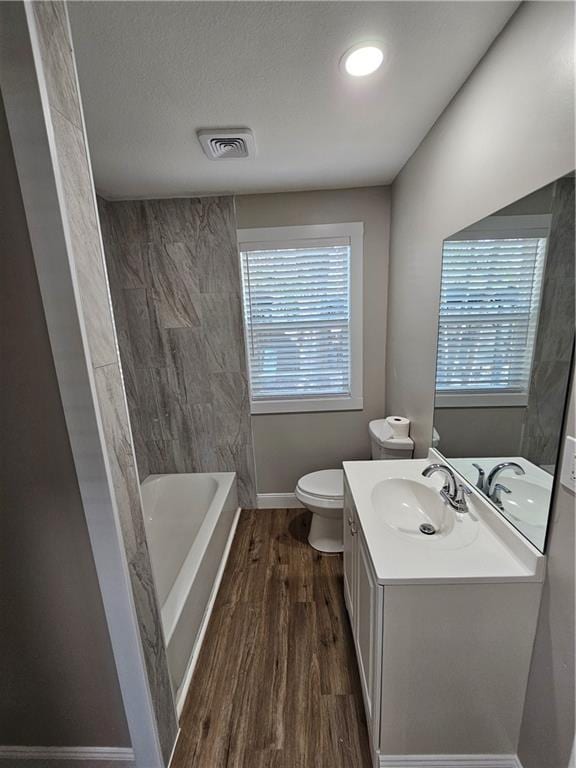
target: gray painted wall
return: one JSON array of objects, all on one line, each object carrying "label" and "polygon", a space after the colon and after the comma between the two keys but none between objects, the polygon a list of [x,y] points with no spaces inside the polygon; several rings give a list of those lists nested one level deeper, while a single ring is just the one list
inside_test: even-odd
[{"label": "gray painted wall", "polygon": [[[442,239],[574,169],[573,51],[574,13],[571,3],[524,2],[400,174],[393,186],[387,381],[387,410],[404,413],[412,419],[419,455],[424,455],[430,443],[433,409],[436,337],[441,267]],[[519,751],[525,768],[566,768],[573,739],[574,713],[573,676],[574,636],[574,496],[560,490],[554,504],[552,532],[548,551],[549,574],[540,618]]]},{"label": "gray painted wall", "polygon": [[241,309],[241,289],[233,197],[208,198],[111,202],[100,201],[100,213],[122,363],[140,478],[156,473],[224,471],[237,471],[240,503],[245,507],[255,506],[254,464],[246,360]]},{"label": "gray painted wall", "polygon": [[564,2],[530,2],[522,5],[396,179],[393,188],[386,386],[387,410],[404,414],[412,420],[418,455],[425,455],[431,437],[442,243],[445,238],[571,171],[574,165],[572,5]]},{"label": "gray painted wall", "polygon": [[66,427],[3,104],[0,99],[0,241],[3,247],[0,263],[0,351],[1,369],[0,430],[3,446],[1,454],[2,500],[0,511],[0,611],[2,618],[0,637],[0,677],[3,686],[0,701],[0,744],[35,746],[130,746],[130,741],[86,523]]},{"label": "gray painted wall", "polygon": [[370,456],[368,421],[385,416],[384,387],[386,356],[386,326],[390,205],[389,187],[238,196],[236,200],[238,227],[243,228],[302,225],[364,221],[363,319],[364,323],[363,375],[364,407],[362,411],[352,411],[257,415],[252,417],[255,449],[258,492],[263,493],[292,493],[301,475],[317,470],[339,466],[343,460],[364,459]]},{"label": "gray painted wall", "polygon": [[434,425],[440,437],[438,448],[446,457],[454,458],[476,456],[513,456],[518,455],[525,407],[483,407],[481,408],[435,408],[434,413]]},{"label": "gray painted wall", "polygon": [[493,215],[498,216],[528,215],[535,214],[537,215],[551,212],[552,202],[554,192],[555,182],[554,182],[518,200],[500,210],[496,211]]}]

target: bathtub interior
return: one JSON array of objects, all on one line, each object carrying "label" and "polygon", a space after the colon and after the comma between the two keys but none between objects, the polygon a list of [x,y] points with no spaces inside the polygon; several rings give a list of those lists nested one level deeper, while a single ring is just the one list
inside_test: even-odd
[{"label": "bathtub interior", "polygon": [[211,608],[215,597],[239,513],[235,472],[148,476],[141,485],[147,536],[153,573],[161,609],[162,622],[172,684],[179,713],[183,704]]},{"label": "bathtub interior", "polygon": [[161,606],[165,603],[170,591],[195,540],[218,490],[218,481],[213,475],[151,475],[144,480],[141,487],[145,520],[145,528],[158,598]]}]

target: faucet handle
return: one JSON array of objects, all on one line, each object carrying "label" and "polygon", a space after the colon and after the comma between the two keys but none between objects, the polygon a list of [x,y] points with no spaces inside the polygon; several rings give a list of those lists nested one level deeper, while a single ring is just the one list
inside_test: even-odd
[{"label": "faucet handle", "polygon": [[510,489],[502,484],[496,483],[491,494],[490,498],[496,506],[502,509],[503,508],[503,504],[500,497],[501,492],[508,494],[512,493]]},{"label": "faucet handle", "polygon": [[473,463],[472,466],[478,470],[478,475],[476,483],[476,487],[483,491],[485,487],[485,471],[483,467],[477,463]]},{"label": "faucet handle", "polygon": [[454,508],[459,512],[467,512],[468,508],[467,504],[466,497],[471,495],[472,491],[465,484],[461,483],[457,483],[456,494],[454,501]]}]

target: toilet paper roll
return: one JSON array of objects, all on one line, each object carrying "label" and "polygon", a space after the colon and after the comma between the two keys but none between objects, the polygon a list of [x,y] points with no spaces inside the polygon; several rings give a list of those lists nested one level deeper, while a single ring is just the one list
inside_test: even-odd
[{"label": "toilet paper roll", "polygon": [[385,419],[392,429],[394,438],[405,438],[409,436],[410,420],[404,417],[396,416],[390,416]]}]

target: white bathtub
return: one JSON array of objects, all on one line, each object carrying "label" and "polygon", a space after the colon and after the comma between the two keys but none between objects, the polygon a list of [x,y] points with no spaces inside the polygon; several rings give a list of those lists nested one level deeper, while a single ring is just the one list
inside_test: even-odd
[{"label": "white bathtub", "polygon": [[182,707],[212,605],[219,583],[239,514],[235,472],[223,473],[149,475],[141,485],[146,531],[157,595],[159,600],[170,671],[179,715]]}]

